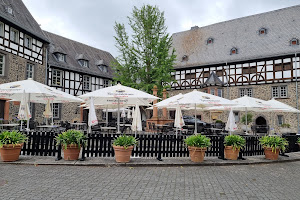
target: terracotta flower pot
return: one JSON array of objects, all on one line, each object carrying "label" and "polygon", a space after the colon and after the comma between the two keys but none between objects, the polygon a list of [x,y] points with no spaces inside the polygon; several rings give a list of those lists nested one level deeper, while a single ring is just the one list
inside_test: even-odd
[{"label": "terracotta flower pot", "polygon": [[272,152],[272,148],[268,147],[265,147],[264,149],[265,157],[266,159],[271,160],[278,160],[278,156],[280,151],[279,148],[276,148],[276,151]]},{"label": "terracotta flower pot", "polygon": [[231,160],[237,160],[239,154],[239,150],[237,149],[233,150],[233,146],[225,146],[224,152],[225,156],[226,159]]},{"label": "terracotta flower pot", "polygon": [[189,153],[190,155],[191,161],[196,162],[203,162],[205,155],[205,151],[208,149],[205,147],[198,147],[188,146]]},{"label": "terracotta flower pot", "polygon": [[0,148],[0,152],[2,161],[6,162],[10,162],[15,161],[19,159],[19,157],[23,143],[21,144],[12,145],[12,144],[5,145],[4,144],[2,148]]},{"label": "terracotta flower pot", "polygon": [[71,145],[67,145],[67,149],[64,148],[64,146],[62,147],[64,151],[64,160],[78,160],[79,155],[80,151],[80,146],[79,148],[77,144],[69,144]]},{"label": "terracotta flower pot", "polygon": [[121,163],[126,163],[130,161],[130,157],[133,149],[133,146],[130,146],[125,149],[123,146],[113,146],[115,152],[115,156],[116,162]]}]

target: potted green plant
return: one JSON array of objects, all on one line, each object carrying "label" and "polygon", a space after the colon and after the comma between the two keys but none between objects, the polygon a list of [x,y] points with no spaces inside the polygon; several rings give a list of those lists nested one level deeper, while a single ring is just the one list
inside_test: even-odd
[{"label": "potted green plant", "polygon": [[224,150],[225,158],[231,160],[237,160],[240,149],[244,148],[245,144],[246,144],[246,140],[241,136],[235,135],[229,135],[225,137],[224,142],[225,149]]},{"label": "potted green plant", "polygon": [[245,124],[241,126],[241,129],[246,132],[247,131],[251,130],[251,127],[248,125],[253,121],[253,117],[252,113],[247,113],[247,117],[246,119],[246,115],[243,115],[241,119],[241,123]]},{"label": "potted green plant", "polygon": [[77,130],[68,130],[60,134],[56,137],[57,145],[62,145],[64,153],[64,160],[77,160],[79,156],[80,150],[82,145],[86,146],[86,142],[87,138],[86,137],[81,131]]},{"label": "potted green plant", "polygon": [[137,144],[137,141],[135,137],[131,136],[122,135],[113,140],[113,147],[114,149],[116,162],[122,163],[126,163],[130,161],[130,156],[132,152],[134,145]]},{"label": "potted green plant", "polygon": [[300,136],[297,141],[297,142],[300,150]]},{"label": "potted green plant", "polygon": [[291,133],[290,124],[286,123],[282,124],[281,123],[280,132],[282,134],[284,134]]},{"label": "potted green plant", "polygon": [[205,152],[207,149],[208,146],[209,148],[211,144],[210,142],[210,138],[207,137],[203,135],[199,134],[200,135],[194,135],[187,137],[184,141],[188,147],[191,160],[191,161],[196,162],[201,162],[204,160]]},{"label": "potted green plant", "polygon": [[261,145],[263,146],[265,155],[265,158],[271,160],[277,160],[280,150],[283,151],[285,151],[287,144],[288,146],[288,142],[286,139],[279,136],[264,136],[259,140]]},{"label": "potted green plant", "polygon": [[27,136],[25,134],[21,133],[18,131],[2,131],[0,135],[0,152],[2,161],[7,162],[15,161],[19,159],[20,152],[24,142],[27,140]]}]

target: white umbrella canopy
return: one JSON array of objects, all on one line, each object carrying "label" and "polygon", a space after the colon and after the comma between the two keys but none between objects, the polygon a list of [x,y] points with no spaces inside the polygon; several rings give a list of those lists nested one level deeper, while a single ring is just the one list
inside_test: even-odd
[{"label": "white umbrella canopy", "polygon": [[139,105],[136,105],[134,114],[133,115],[133,119],[131,128],[133,132],[134,130],[135,132],[135,136],[137,131],[142,131],[142,123],[140,110]]},{"label": "white umbrella canopy", "polygon": [[127,113],[127,117],[128,119],[132,118],[131,113],[131,111],[129,109]]},{"label": "white umbrella canopy", "polygon": [[268,110],[272,109],[270,110],[274,111],[281,112],[300,113],[300,110],[297,109],[293,107],[281,102],[276,100],[273,97],[272,99],[265,102],[267,105],[268,106]]},{"label": "white umbrella canopy", "polygon": [[[185,125],[183,118],[182,112],[181,111],[180,106],[178,103],[177,105],[175,114],[174,127],[177,129],[177,128],[180,129]],[[177,130],[176,131],[176,137],[177,135]]]},{"label": "white umbrella canopy", "polygon": [[78,102],[82,102],[82,100],[74,96],[64,92],[55,89],[41,83],[35,81],[31,79],[26,79],[28,80],[25,80],[13,82],[2,84],[0,86],[0,98],[3,98],[12,99],[15,101],[20,101],[23,91],[25,91],[25,93],[30,95],[29,101],[35,103],[42,103],[46,104],[49,100],[53,103],[59,103]]},{"label": "white umbrella canopy", "polygon": [[88,123],[89,129],[89,133],[91,133],[91,127],[98,124],[98,120],[96,114],[93,101],[93,99],[91,96],[90,100],[91,104],[90,105],[89,114]]},{"label": "white umbrella canopy", "polygon": [[[118,110],[120,110],[120,106],[137,105],[146,105],[159,98],[142,91],[121,85],[122,84],[117,84],[117,85],[100,89],[80,96],[78,97],[82,99],[88,104],[89,104],[89,97],[93,97],[94,99],[94,104],[109,105],[116,105],[118,106]],[[117,122],[118,126],[117,130],[119,134],[120,131],[120,116],[118,111],[118,117]]]},{"label": "white umbrella canopy", "polygon": [[231,132],[235,131],[236,129],[237,131],[237,126],[236,124],[234,115],[232,110],[231,108],[229,115],[226,125],[225,130],[229,131],[231,136]]},{"label": "white umbrella canopy", "polygon": [[182,98],[183,94],[181,93],[180,93],[176,95],[168,98],[162,101],[155,104],[153,105],[156,106],[159,108],[166,107],[170,108],[171,107],[175,109],[177,108],[177,103],[178,99]]},{"label": "white umbrella canopy", "polygon": [[43,113],[44,117],[46,118],[50,118],[54,115],[53,114],[51,110],[50,101],[49,99],[45,107],[45,111]]},{"label": "white umbrella canopy", "polygon": [[[29,120],[31,117],[31,115],[28,103],[26,99],[26,94],[23,92],[21,99],[21,101],[18,114],[18,119],[23,120],[27,120],[27,128],[29,128]],[[21,130],[22,128],[22,121],[21,123]]]}]

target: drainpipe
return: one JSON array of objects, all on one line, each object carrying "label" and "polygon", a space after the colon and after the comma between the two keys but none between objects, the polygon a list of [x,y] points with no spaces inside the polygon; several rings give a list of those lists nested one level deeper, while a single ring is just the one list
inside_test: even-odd
[{"label": "drainpipe", "polygon": [[45,63],[46,67],[45,74],[45,85],[48,85],[48,50],[46,46],[45,57]]},{"label": "drainpipe", "polygon": [[[297,53],[295,53],[295,61],[294,59],[295,64],[296,72],[295,70],[296,80],[296,109],[298,109],[298,79],[297,75],[298,77],[297,72],[298,71],[297,64]],[[299,134],[299,113],[297,113],[297,134]]]},{"label": "drainpipe", "polygon": [[[230,99],[229,94],[229,73],[230,69],[228,65],[228,70],[226,78],[227,78],[227,98]],[[226,61],[226,65],[227,67],[227,63]]]}]

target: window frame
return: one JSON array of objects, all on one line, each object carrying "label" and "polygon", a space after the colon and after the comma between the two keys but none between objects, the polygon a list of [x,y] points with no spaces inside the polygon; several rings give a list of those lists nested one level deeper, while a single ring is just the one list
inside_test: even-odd
[{"label": "window frame", "polygon": [[[272,98],[288,98],[288,86],[286,85],[280,85],[278,86],[272,86],[271,93]],[[277,91],[276,94],[277,92],[278,96],[274,96],[274,89],[278,90]],[[285,88],[285,95],[282,95],[283,91],[282,93],[282,88]]]},{"label": "window frame", "polygon": [[[250,97],[252,97],[254,96],[253,92],[253,88],[239,88],[239,96],[242,97],[246,95]],[[245,94],[241,95],[241,92],[244,91],[243,93]],[[249,94],[250,90],[251,92],[251,96]]]},{"label": "window frame", "polygon": [[[283,124],[284,124],[284,116],[282,115],[277,115],[277,125],[280,126]],[[281,120],[281,124],[279,118],[279,117],[283,118]]]},{"label": "window frame", "polygon": [[[52,74],[51,79],[51,85],[54,86],[63,86],[63,75],[62,77],[63,73],[62,73],[63,71],[62,70],[54,69],[52,69],[52,71],[51,76]],[[57,84],[57,77],[61,78],[60,79],[60,84]],[[56,75],[58,74],[54,75],[54,72],[60,72],[60,75],[58,76]],[[55,84],[54,81],[54,80],[56,80]]]},{"label": "window frame", "polygon": [[[89,68],[89,61],[84,59],[80,59],[79,61],[78,59],[79,64],[83,67],[85,67]],[[85,66],[85,64],[86,64],[86,65]]]},{"label": "window frame", "polygon": [[[19,44],[19,40],[18,42],[19,38],[19,31],[17,29],[10,27],[10,38],[9,36],[10,41],[14,42],[15,43]],[[16,40],[12,40],[12,32],[13,32],[17,33],[15,34],[15,38],[14,39]]]},{"label": "window frame", "polygon": [[[25,35],[24,40],[24,47],[29,48],[27,49],[32,49],[32,37],[31,37],[27,35]],[[27,43],[26,44],[26,39],[29,39],[29,43],[28,46],[26,45]]]},{"label": "window frame", "polygon": [[4,37],[4,32],[5,26],[3,22],[0,22],[0,26],[1,28],[2,26],[2,30],[0,27],[0,35],[2,37]]},{"label": "window frame", "polygon": [[[88,75],[83,75],[83,90],[91,90],[91,83],[92,77]],[[87,84],[87,80],[84,78],[89,78],[89,80]],[[88,88],[86,88],[86,85],[88,85]]]},{"label": "window frame", "polygon": [[[52,110],[53,119],[61,119],[61,104],[59,103],[53,103]],[[57,115],[55,115],[55,111],[57,111]]]},{"label": "window frame", "polygon": [[5,58],[6,56],[4,54],[0,53],[0,56],[3,56],[3,60],[2,63],[0,61],[0,66],[2,64],[2,71],[1,69],[2,73],[2,75],[0,72],[0,76],[2,77],[5,76],[6,68],[6,62]]},{"label": "window frame", "polygon": [[[35,65],[31,63],[26,63],[26,79],[30,78],[34,79]],[[28,77],[28,66],[31,66],[32,67],[32,71],[30,72],[32,76],[33,77]]]},{"label": "window frame", "polygon": [[[55,55],[56,59],[60,62],[66,62],[66,55],[62,53],[56,53]],[[62,58],[64,59],[61,59]]]}]

